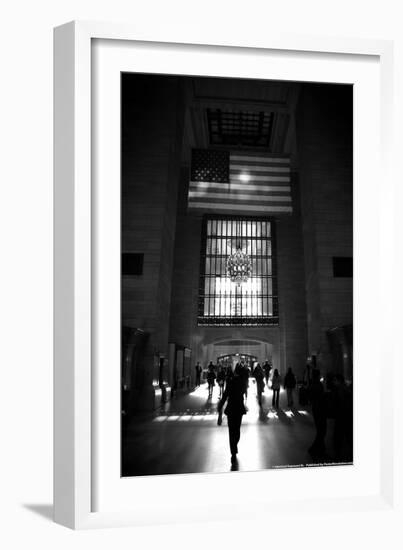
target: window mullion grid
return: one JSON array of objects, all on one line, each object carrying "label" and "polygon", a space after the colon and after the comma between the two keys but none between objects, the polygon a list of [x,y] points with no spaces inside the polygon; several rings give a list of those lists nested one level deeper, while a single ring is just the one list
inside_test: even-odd
[{"label": "window mullion grid", "polygon": [[218,225],[219,223],[219,227],[217,227],[217,236],[219,244],[219,254],[218,259],[219,263],[219,267],[220,289],[220,293],[218,298],[219,302],[219,313],[220,319],[222,316],[222,305],[223,299],[222,276],[221,278],[222,272],[222,220],[219,220]]},{"label": "window mullion grid", "polygon": [[214,242],[212,262],[212,279],[213,303],[213,307],[214,317],[216,317],[217,311],[216,289],[216,270],[217,248],[217,238],[216,234],[217,230],[217,222],[215,222],[215,229]]},{"label": "window mullion grid", "polygon": [[[276,264],[274,238],[274,229],[269,220],[254,220],[242,218],[213,218],[207,221],[204,227],[204,246],[205,254],[202,274],[209,279],[204,283],[199,300],[199,311],[201,315],[207,314],[213,324],[219,325],[236,324],[265,325],[270,320],[275,322],[278,316],[276,269]],[[234,253],[239,244],[250,258],[252,263],[252,274],[250,284],[239,286],[231,283],[227,285],[226,262],[230,254]],[[207,248],[207,238],[211,246]],[[271,244],[271,252],[268,251]]]}]

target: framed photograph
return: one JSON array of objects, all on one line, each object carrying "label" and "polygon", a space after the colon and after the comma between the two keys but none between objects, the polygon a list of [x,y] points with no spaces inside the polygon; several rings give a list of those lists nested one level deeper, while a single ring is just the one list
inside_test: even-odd
[{"label": "framed photograph", "polygon": [[[384,421],[395,413],[390,388],[394,360],[381,314],[390,307],[392,286],[389,211],[393,206],[392,149],[392,43],[305,36],[256,37],[256,41],[206,36],[205,43],[193,43],[188,36],[143,36],[127,26],[76,22],[55,28],[55,521],[73,528],[247,518],[273,508],[295,514],[303,501],[305,510],[384,509],[393,504],[393,425]],[[170,495],[170,507],[160,495]]]}]

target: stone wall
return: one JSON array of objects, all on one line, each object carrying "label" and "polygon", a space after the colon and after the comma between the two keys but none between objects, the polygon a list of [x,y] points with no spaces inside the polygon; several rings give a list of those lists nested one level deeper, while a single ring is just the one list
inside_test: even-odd
[{"label": "stone wall", "polygon": [[351,325],[353,312],[352,278],[334,278],[333,273],[333,257],[353,257],[353,215],[352,114],[352,86],[330,85],[302,85],[297,112],[297,140],[299,163],[301,202],[306,280],[306,293],[309,352],[318,354],[319,366],[326,370],[333,369],[333,362],[330,353],[327,331],[339,326]]},{"label": "stone wall", "polygon": [[127,74],[122,76],[122,206],[122,252],[137,252],[144,253],[143,275],[122,277],[122,325],[142,328],[149,336],[143,359],[139,365],[136,379],[139,392],[137,408],[154,408],[155,394],[153,383],[157,376],[155,358],[159,354],[168,355],[168,337],[176,214],[177,192],[179,177],[184,115],[183,84],[179,78]]}]

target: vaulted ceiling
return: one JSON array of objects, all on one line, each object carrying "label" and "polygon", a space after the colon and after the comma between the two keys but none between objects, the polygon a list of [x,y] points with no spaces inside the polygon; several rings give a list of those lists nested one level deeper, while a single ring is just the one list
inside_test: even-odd
[{"label": "vaulted ceiling", "polygon": [[250,150],[289,155],[293,158],[295,151],[295,121],[294,116],[300,87],[298,83],[272,81],[214,78],[193,77],[186,80],[187,107],[184,133],[183,164],[188,165],[190,161],[190,152],[192,148],[222,148],[242,150]]}]

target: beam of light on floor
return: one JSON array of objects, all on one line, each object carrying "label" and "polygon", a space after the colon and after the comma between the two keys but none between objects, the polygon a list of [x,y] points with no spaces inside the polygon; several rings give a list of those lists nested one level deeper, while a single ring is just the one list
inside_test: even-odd
[{"label": "beam of light on floor", "polygon": [[243,416],[242,425],[256,425],[258,421],[258,417],[250,417],[247,415]]},{"label": "beam of light on floor", "polygon": [[278,419],[278,413],[274,411],[269,411],[267,415],[268,418],[271,419]]},{"label": "beam of light on floor", "polygon": [[195,388],[193,391],[189,393],[190,396],[195,397],[199,397],[206,398],[208,395],[208,387],[205,383]]},{"label": "beam of light on floor", "polygon": [[161,422],[165,421],[168,417],[166,415],[164,416],[159,416],[154,418],[153,421],[154,422]]},{"label": "beam of light on floor", "polygon": [[179,421],[183,421],[182,422],[186,421],[190,421],[192,419],[192,415],[185,414],[183,415],[179,418]]},{"label": "beam of light on floor", "polygon": [[209,400],[209,402],[213,404],[218,403],[220,399],[219,394],[219,389],[216,385],[213,389],[213,392],[211,397],[209,399],[208,394],[208,387],[206,383],[205,383],[200,386],[196,388],[191,392],[190,391],[189,396],[193,397],[198,398],[201,400]]},{"label": "beam of light on floor", "polygon": [[290,418],[294,417],[294,413],[290,410],[288,411],[284,411],[284,414],[289,418]]},{"label": "beam of light on floor", "polygon": [[180,417],[177,415],[171,415],[173,416],[168,416],[167,420],[170,421],[175,421],[179,419]]},{"label": "beam of light on floor", "polygon": [[296,411],[299,412],[297,413],[303,416],[309,416],[309,413],[305,410],[300,410]]},{"label": "beam of light on floor", "polygon": [[219,415],[214,414],[210,414],[208,415],[204,415],[203,418],[204,421],[212,421],[217,420],[217,416]]}]

